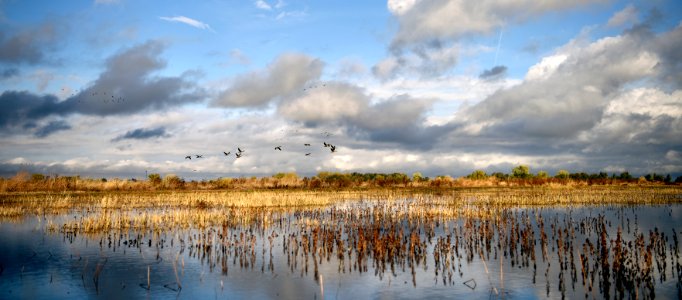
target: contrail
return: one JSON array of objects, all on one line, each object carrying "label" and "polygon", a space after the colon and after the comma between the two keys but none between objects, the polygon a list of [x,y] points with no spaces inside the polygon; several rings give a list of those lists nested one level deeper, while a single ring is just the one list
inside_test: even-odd
[{"label": "contrail", "polygon": [[500,50],[501,42],[503,34],[503,27],[500,27],[499,35],[498,40],[497,48],[496,50],[494,62],[494,66],[497,66],[498,56]]}]

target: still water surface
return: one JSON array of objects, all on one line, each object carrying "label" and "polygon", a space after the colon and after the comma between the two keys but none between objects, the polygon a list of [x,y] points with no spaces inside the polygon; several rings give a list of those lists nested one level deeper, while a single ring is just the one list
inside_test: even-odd
[{"label": "still water surface", "polygon": [[[48,229],[48,224],[62,224],[77,216],[71,215],[31,217],[0,221],[0,299],[162,298],[313,299],[385,299],[452,298],[485,299],[502,297],[513,299],[540,299],[626,297],[630,295],[671,299],[680,297],[682,267],[679,250],[679,231],[682,227],[682,205],[543,207],[499,209],[486,217],[416,218],[395,214],[361,213],[373,210],[371,201],[273,214],[277,221],[266,227],[256,225],[172,230],[123,231],[87,234]],[[381,212],[399,211],[401,203],[381,208]],[[621,255],[621,267],[615,267],[617,253]]]}]

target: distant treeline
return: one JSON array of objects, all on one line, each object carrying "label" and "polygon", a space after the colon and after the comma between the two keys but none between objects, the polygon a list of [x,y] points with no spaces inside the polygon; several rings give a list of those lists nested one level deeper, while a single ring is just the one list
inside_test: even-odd
[{"label": "distant treeline", "polygon": [[594,173],[570,173],[564,169],[551,176],[542,170],[533,175],[527,165],[520,165],[512,169],[510,173],[497,172],[489,174],[482,170],[477,170],[466,176],[455,178],[445,175],[429,178],[416,171],[410,176],[404,173],[359,173],[321,172],[311,177],[301,177],[295,173],[278,173],[269,177],[247,177],[231,178],[225,177],[209,180],[189,181],[172,174],[163,176],[157,173],[149,174],[147,180],[127,179],[102,179],[82,178],[78,176],[46,176],[42,174],[30,174],[23,171],[8,179],[0,178],[0,192],[59,191],[165,190],[182,189],[309,189],[332,188],[383,188],[400,187],[433,188],[490,186],[597,185],[652,184],[682,184],[682,175],[673,180],[670,174],[665,175],[652,173],[639,177],[634,177],[627,172],[609,174],[604,172]]}]

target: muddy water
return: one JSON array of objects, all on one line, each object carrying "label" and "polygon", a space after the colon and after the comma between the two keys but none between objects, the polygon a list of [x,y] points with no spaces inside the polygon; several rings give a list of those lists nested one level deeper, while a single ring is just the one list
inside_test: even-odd
[{"label": "muddy water", "polygon": [[78,215],[34,216],[0,222],[0,299],[160,298],[339,299],[489,298],[534,299],[651,297],[673,299],[680,297],[682,267],[679,248],[682,226],[682,205],[546,207],[489,209],[485,208],[466,208],[472,211],[479,209],[488,213],[450,217],[397,213],[411,204],[409,200],[388,205],[371,202],[346,203],[333,207],[303,209],[268,215],[275,221],[268,226],[248,224],[204,228],[113,231],[89,234],[60,230],[48,230],[50,224],[60,226]]}]

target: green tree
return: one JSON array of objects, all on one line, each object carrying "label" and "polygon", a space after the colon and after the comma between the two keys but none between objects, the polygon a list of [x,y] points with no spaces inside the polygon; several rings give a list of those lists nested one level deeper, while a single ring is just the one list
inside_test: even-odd
[{"label": "green tree", "polygon": [[623,172],[619,175],[619,179],[626,180],[628,180],[633,179],[632,175],[628,174],[630,173],[626,171],[624,172]]},{"label": "green tree", "polygon": [[423,177],[421,173],[419,172],[414,172],[412,175],[412,181],[417,182],[422,181]]},{"label": "green tree", "polygon": [[570,175],[570,173],[566,170],[560,170],[556,173],[555,178],[560,179],[568,179]]},{"label": "green tree", "polygon": [[512,177],[520,179],[526,179],[532,177],[529,167],[526,165],[520,165],[518,166],[513,168],[512,171]]},{"label": "green tree", "polygon": [[475,170],[475,171],[468,175],[467,178],[475,180],[483,180],[488,178],[488,176],[485,171],[481,170]]},{"label": "green tree", "polygon": [[45,180],[45,176],[43,174],[37,173],[35,173],[31,175],[31,180],[35,182],[40,181],[41,181]]},{"label": "green tree", "polygon": [[149,182],[155,185],[159,184],[162,182],[162,178],[161,178],[160,174],[156,173],[153,173],[148,175]]},{"label": "green tree", "polygon": [[540,171],[538,172],[536,177],[540,179],[545,179],[549,177],[547,172],[545,171]]}]

